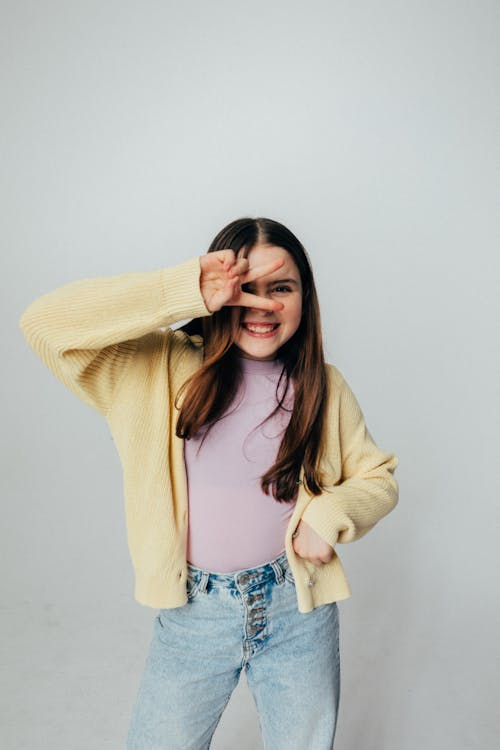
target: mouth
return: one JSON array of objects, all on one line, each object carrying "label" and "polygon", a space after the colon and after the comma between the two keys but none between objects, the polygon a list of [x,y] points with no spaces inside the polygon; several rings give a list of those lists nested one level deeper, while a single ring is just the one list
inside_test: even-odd
[{"label": "mouth", "polygon": [[279,323],[269,324],[262,324],[242,323],[241,326],[248,335],[253,337],[262,338],[269,338],[275,335],[280,325]]}]

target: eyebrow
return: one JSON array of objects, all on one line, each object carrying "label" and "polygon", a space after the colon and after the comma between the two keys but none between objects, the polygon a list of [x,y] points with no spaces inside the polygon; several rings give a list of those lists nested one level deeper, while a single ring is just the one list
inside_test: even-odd
[{"label": "eyebrow", "polygon": [[295,284],[299,283],[294,279],[290,278],[286,278],[284,279],[279,279],[268,283],[271,283],[269,284],[280,283],[290,283]]},{"label": "eyebrow", "polygon": [[[290,278],[286,278],[282,279],[278,279],[271,281],[268,282],[268,286],[280,283],[291,283],[297,286],[298,286],[298,282],[294,279]],[[250,285],[254,283],[255,282],[245,282]]]}]

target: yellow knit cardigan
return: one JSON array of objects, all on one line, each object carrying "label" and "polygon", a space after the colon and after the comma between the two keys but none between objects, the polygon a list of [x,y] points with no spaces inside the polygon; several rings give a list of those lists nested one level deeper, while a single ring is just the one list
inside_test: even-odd
[{"label": "yellow knit cardigan", "polygon": [[[24,311],[18,324],[31,348],[66,387],[106,418],[122,464],[128,545],[135,574],[135,600],[155,609],[181,606],[187,603],[186,583],[187,505],[187,483],[182,440],[175,435],[177,412],[173,402],[180,386],[203,362],[203,338],[168,327],[178,321],[210,315],[200,291],[200,260],[198,255],[174,266],[146,272],[131,272],[109,277],[87,278],[64,285],[35,299]],[[318,568],[294,553],[291,536],[302,517],[331,546],[358,540],[398,504],[398,485],[393,475],[398,462],[397,456],[379,449],[368,431],[359,404],[339,369],[328,363],[329,389],[327,450],[320,466],[327,488],[320,496],[310,496],[302,482],[285,537],[286,554],[296,582],[298,610],[304,614],[323,604],[351,597],[351,591],[336,550],[330,562]]]}]

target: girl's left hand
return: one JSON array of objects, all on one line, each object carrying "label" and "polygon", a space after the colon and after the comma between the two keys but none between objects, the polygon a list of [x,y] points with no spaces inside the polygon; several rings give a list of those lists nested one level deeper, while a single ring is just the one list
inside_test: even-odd
[{"label": "girl's left hand", "polygon": [[329,562],[332,558],[334,554],[333,547],[324,540],[304,521],[301,519],[294,533],[298,532],[298,535],[292,538],[292,545],[295,552],[298,556],[311,562],[317,567],[321,567],[321,565]]}]

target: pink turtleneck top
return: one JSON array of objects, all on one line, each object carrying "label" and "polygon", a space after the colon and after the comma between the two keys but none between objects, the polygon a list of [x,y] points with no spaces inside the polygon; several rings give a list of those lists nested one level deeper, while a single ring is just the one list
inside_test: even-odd
[{"label": "pink turtleneck top", "polygon": [[[290,419],[293,406],[293,381],[290,382],[283,406],[274,417],[258,428],[259,423],[269,415],[277,404],[276,390],[283,363],[279,360],[257,360],[240,357],[243,371],[243,380],[233,401],[223,417],[211,430],[201,448],[201,439],[207,428],[202,428],[189,440],[184,440],[184,455],[188,481],[188,533],[187,560],[195,566],[215,572],[229,572],[260,565],[273,559],[285,549],[284,537],[295,503],[277,502],[271,493],[266,496],[260,486],[260,476],[274,464],[282,437]],[[280,385],[279,395],[284,394],[284,376]]]}]

